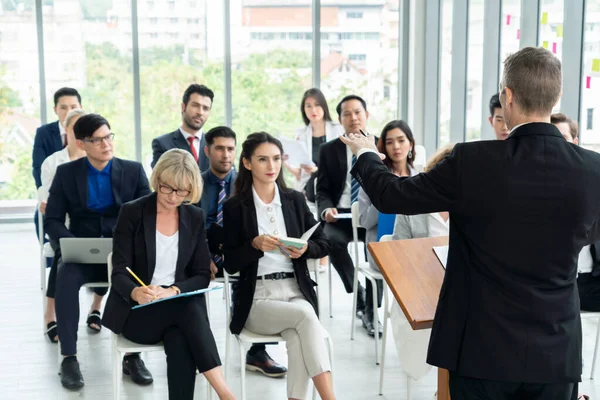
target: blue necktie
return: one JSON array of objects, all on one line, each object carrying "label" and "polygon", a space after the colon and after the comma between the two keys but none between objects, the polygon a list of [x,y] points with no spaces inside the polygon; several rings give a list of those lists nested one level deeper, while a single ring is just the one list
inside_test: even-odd
[{"label": "blue necktie", "polygon": [[[356,179],[352,176],[351,177],[351,204],[352,204],[358,200],[358,196],[360,188],[360,185]],[[353,168],[357,160],[357,159],[356,155],[353,155],[352,158],[352,165],[351,163],[352,168]]]},{"label": "blue necktie", "polygon": [[[226,198],[225,184],[225,180],[219,180],[218,182],[221,188],[218,195],[217,210],[217,217],[216,224],[219,226],[223,226],[223,204]],[[222,256],[215,254],[213,257],[213,262],[218,266],[222,261]]]}]

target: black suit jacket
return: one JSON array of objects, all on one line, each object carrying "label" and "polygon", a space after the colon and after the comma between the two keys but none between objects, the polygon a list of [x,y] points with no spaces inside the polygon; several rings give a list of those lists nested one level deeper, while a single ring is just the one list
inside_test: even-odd
[{"label": "black suit jacket", "polygon": [[[177,148],[185,150],[192,154],[189,143],[182,134],[179,129],[178,129],[170,133],[165,134],[152,140],[153,159],[150,166],[153,168],[162,154],[170,149]],[[203,133],[200,140],[198,159],[198,165],[201,172],[208,170],[209,166],[209,161],[204,152],[204,148],[206,145],[205,134]]]},{"label": "black suit jacket", "polygon": [[[232,333],[237,334],[243,329],[252,306],[257,277],[258,261],[265,253],[252,247],[251,242],[258,234],[258,225],[255,205],[252,195],[243,198],[235,195],[225,202],[223,209],[224,217],[224,268],[229,274],[240,273],[238,292],[233,307],[233,315],[230,327]],[[328,252],[329,244],[323,230],[319,226],[308,242],[308,248],[301,258],[292,260],[299,288],[318,315],[317,299],[314,287],[315,283],[310,277],[306,260],[324,257]],[[317,223],[309,209],[302,194],[294,190],[286,191],[280,190],[280,196],[283,214],[288,237],[299,237]]]},{"label": "black suit jacket", "polygon": [[[346,145],[338,138],[321,145],[319,152],[319,167],[317,173],[316,202],[318,210],[318,215],[321,216],[324,210],[328,208],[336,208],[344,190],[348,168],[347,152]],[[377,143],[378,138],[374,137],[375,143]]]},{"label": "black suit jacket", "polygon": [[41,187],[41,166],[44,160],[50,155],[57,151],[63,149],[62,139],[60,134],[59,123],[58,121],[52,123],[46,124],[38,128],[35,135],[32,156],[32,172],[37,188]]},{"label": "black suit jacket", "polygon": [[[112,190],[115,203],[102,214],[87,207],[88,201],[88,167],[85,157],[59,166],[58,167],[50,189],[44,224],[44,228],[52,240],[58,241],[61,237],[112,237],[113,229],[116,222],[120,207],[125,203],[150,193],[147,177],[141,164],[137,162],[113,158],[111,169],[111,176]],[[68,213],[70,218],[70,228],[65,227],[65,217]]]},{"label": "black suit jacket", "polygon": [[[130,298],[131,291],[139,285],[125,268],[130,267],[137,276],[146,284],[150,284],[154,273],[156,261],[156,229],[157,201],[156,194],[152,193],[122,206],[114,232],[112,261],[113,265],[111,290],[104,310],[103,324],[115,333],[121,332],[132,306],[138,304]],[[206,243],[203,212],[200,208],[188,205],[183,205],[178,208],[179,212],[179,241],[174,284],[184,293],[208,287],[210,280],[210,258]]]},{"label": "black suit jacket", "polygon": [[576,283],[577,259],[582,247],[599,239],[598,225],[600,214],[600,155],[566,142],[556,127],[546,123],[532,123],[517,127],[505,141],[486,141],[458,144],[452,153],[431,171],[409,178],[399,178],[390,173],[375,153],[360,156],[352,172],[359,181],[377,209],[384,213],[419,214],[443,211],[450,211],[449,255],[430,340],[427,362],[473,378],[520,382],[545,383],[580,381],[581,372],[581,330],[579,297]]}]

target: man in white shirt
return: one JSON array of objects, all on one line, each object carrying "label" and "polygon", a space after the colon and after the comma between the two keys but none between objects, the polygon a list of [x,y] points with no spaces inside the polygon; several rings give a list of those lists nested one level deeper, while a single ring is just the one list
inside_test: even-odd
[{"label": "man in white shirt", "polygon": [[152,168],[164,152],[173,148],[179,148],[189,151],[197,162],[202,173],[209,169],[209,160],[203,150],[206,145],[206,143],[202,129],[210,114],[214,97],[213,91],[204,85],[193,84],[188,87],[184,93],[181,105],[182,124],[178,129],[170,133],[165,134],[156,138],[152,141],[153,157],[151,164]]}]

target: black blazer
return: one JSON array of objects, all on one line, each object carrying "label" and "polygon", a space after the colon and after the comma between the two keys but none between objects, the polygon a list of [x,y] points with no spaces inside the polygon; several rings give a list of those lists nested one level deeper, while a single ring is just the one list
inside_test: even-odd
[{"label": "black blazer", "polygon": [[[57,241],[63,237],[112,237],[113,229],[116,222],[120,207],[125,203],[150,193],[147,177],[141,164],[137,162],[113,158],[111,169],[111,176],[112,190],[115,203],[102,214],[87,207],[88,199],[88,168],[85,157],[59,166],[58,167],[50,189],[44,224],[44,229],[52,239]],[[65,225],[65,217],[67,213],[70,218],[70,226],[68,230]]]},{"label": "black blazer", "polygon": [[[255,205],[252,195],[243,198],[235,195],[224,203],[223,209],[224,225],[224,268],[229,274],[240,273],[238,292],[233,307],[233,315],[230,327],[231,333],[238,334],[243,329],[252,306],[257,277],[258,261],[265,253],[252,247],[251,242],[258,234],[258,225]],[[329,244],[323,230],[319,226],[308,242],[308,248],[302,257],[292,260],[297,282],[302,293],[318,315],[317,299],[314,287],[315,283],[310,277],[306,260],[324,257],[328,252]],[[299,237],[317,223],[307,206],[305,198],[301,193],[291,190],[286,192],[280,189],[280,196],[283,214],[288,237]]]},{"label": "black blazer", "polygon": [[[138,304],[129,297],[132,290],[139,285],[125,269],[128,265],[145,284],[150,284],[154,273],[156,261],[156,226],[157,204],[156,194],[152,193],[122,206],[114,232],[112,261],[113,267],[111,288],[104,312],[103,325],[116,333],[121,332],[132,306]],[[183,205],[178,208],[179,212],[179,242],[174,285],[183,293],[208,287],[210,280],[210,258],[206,242],[203,211],[198,207]]]},{"label": "black blazer", "polygon": [[62,139],[60,134],[59,123],[58,121],[43,125],[36,130],[34,141],[32,156],[32,172],[37,189],[41,186],[41,165],[46,158],[55,152],[63,149]]},{"label": "black blazer", "polygon": [[[319,167],[317,173],[316,202],[318,210],[318,215],[321,216],[324,210],[328,208],[336,208],[341,197],[346,183],[346,175],[348,171],[348,164],[346,147],[341,140],[338,138],[322,144],[319,151]],[[379,138],[374,137],[376,144]]]},{"label": "black blazer", "polygon": [[378,210],[384,213],[419,214],[443,211],[450,211],[449,255],[430,340],[427,363],[454,371],[464,376],[492,380],[540,383],[577,382],[581,375],[581,335],[580,306],[576,280],[578,254],[583,246],[599,239],[600,197],[600,155],[566,142],[556,127],[546,123],[532,123],[516,128],[505,141],[485,141],[458,144],[452,153],[433,170],[410,178],[399,178],[390,173],[375,153],[361,155],[352,171]]},{"label": "black blazer", "polygon": [[[170,149],[177,148],[185,150],[192,154],[189,143],[182,134],[179,129],[178,129],[170,133],[165,134],[152,140],[153,159],[150,166],[153,168],[162,154]],[[204,148],[206,145],[205,134],[203,133],[200,139],[200,142],[198,158],[198,165],[202,173],[209,168],[209,161],[204,152]]]}]

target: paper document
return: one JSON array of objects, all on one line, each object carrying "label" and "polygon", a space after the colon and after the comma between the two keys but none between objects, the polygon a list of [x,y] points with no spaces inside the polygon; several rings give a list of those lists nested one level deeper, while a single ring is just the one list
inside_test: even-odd
[{"label": "paper document", "polygon": [[212,282],[208,288],[196,290],[196,291],[182,293],[178,295],[166,298],[159,299],[145,304],[133,306],[132,309],[135,309],[148,306],[159,303],[165,301],[171,300],[183,297],[187,297],[197,295],[203,293],[209,292],[215,290],[223,289],[223,286],[224,285]]},{"label": "paper document", "polygon": [[288,156],[287,162],[291,165],[297,167],[301,165],[306,165],[313,166],[312,155],[308,151],[306,144],[303,141],[291,139],[287,137],[281,136],[279,138],[283,146],[284,154]]},{"label": "paper document", "polygon": [[352,214],[350,213],[340,213],[336,215],[334,215],[335,220],[336,219],[350,219],[352,218]]},{"label": "paper document", "polygon": [[285,246],[288,246],[297,248],[301,248],[306,245],[308,240],[316,230],[319,227],[320,223],[317,223],[307,231],[299,238],[295,238],[283,237],[279,238],[279,241],[283,242]]},{"label": "paper document", "polygon": [[433,251],[434,251],[437,257],[444,268],[445,270],[446,268],[448,254],[448,250],[449,246],[436,246],[438,247],[433,247]]}]

